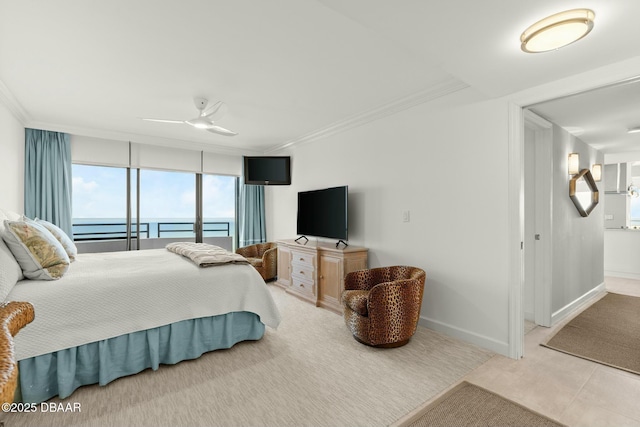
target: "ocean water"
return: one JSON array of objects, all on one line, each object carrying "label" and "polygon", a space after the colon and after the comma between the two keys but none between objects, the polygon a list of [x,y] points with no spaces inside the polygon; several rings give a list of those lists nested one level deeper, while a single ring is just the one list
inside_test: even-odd
[{"label": "ocean water", "polygon": [[[126,238],[126,218],[73,218],[73,227],[74,240],[95,240],[122,239]],[[195,237],[193,230],[194,219],[184,218],[141,218],[140,222],[141,238],[152,238],[165,237],[170,238]],[[205,218],[203,221],[204,237],[227,236],[234,236],[235,230],[235,220],[231,218]],[[135,238],[136,226],[135,219],[132,223],[132,234]]]}]

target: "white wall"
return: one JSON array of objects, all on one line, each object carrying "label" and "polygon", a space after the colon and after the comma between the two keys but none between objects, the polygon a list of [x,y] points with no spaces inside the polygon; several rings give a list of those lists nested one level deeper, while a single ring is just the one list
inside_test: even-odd
[{"label": "white wall", "polygon": [[0,208],[9,210],[20,213],[24,213],[24,157],[25,135],[24,125],[0,102],[0,150],[2,154],[0,157],[0,182],[2,182],[2,190],[0,193]]},{"label": "white wall", "polygon": [[[479,101],[476,93],[468,89],[324,139],[295,147],[292,151],[292,186],[267,188],[267,228],[269,240],[296,237],[296,192],[338,185],[349,185],[349,243],[369,247],[369,267],[403,264],[417,266],[428,272],[420,323],[506,354],[508,337],[508,262],[507,239],[508,141],[508,106],[505,100]],[[402,213],[410,210],[410,223],[402,222]]]},{"label": "white wall", "polygon": [[603,182],[597,183],[600,195],[600,202],[588,217],[581,217],[569,196],[569,182],[571,178],[567,171],[568,154],[574,152],[580,153],[580,169],[591,168],[594,163],[604,164],[604,155],[573,136],[563,129],[554,124],[553,129],[553,197],[552,201],[553,211],[552,217],[553,237],[552,297],[551,306],[554,314],[585,295],[604,282],[604,233]]},{"label": "white wall", "polygon": [[604,268],[606,276],[623,277],[635,279],[640,279],[640,249],[640,231],[629,229],[611,229],[604,232]]}]

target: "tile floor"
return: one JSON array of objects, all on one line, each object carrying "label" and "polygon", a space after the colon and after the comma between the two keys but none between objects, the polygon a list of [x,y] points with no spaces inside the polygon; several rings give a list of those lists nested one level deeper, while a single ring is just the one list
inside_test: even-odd
[{"label": "tile floor", "polygon": [[[518,361],[501,356],[495,356],[463,379],[500,394],[525,406],[570,426],[640,426],[640,376],[572,356],[538,345],[556,331],[569,319],[552,328],[534,327],[525,337],[525,357]],[[606,289],[612,292],[636,296],[640,296],[640,281],[636,280],[607,277],[605,281]]]}]

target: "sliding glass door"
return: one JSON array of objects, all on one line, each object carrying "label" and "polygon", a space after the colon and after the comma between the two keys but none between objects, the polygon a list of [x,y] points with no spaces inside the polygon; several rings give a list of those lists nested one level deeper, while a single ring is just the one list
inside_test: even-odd
[{"label": "sliding glass door", "polygon": [[211,243],[233,251],[235,246],[236,191],[237,177],[160,170],[119,168],[73,164],[73,198],[74,238],[81,252],[94,252],[162,248],[172,241],[192,241]]},{"label": "sliding glass door", "polygon": [[140,224],[148,224],[149,232],[148,239],[141,242],[141,249],[164,247],[170,241],[195,241],[196,190],[195,175],[191,173],[149,170],[140,169],[140,189],[139,200]]},{"label": "sliding glass door", "polygon": [[75,163],[72,168],[73,179],[72,198],[72,209],[73,237],[79,248],[85,252],[122,251],[127,249],[126,243],[127,235],[126,219],[127,215],[127,168],[80,165]]},{"label": "sliding glass door", "polygon": [[220,240],[221,237],[231,237],[232,250],[236,248],[236,193],[238,178],[231,176],[227,176],[204,174],[202,178],[202,216],[203,220],[202,229],[203,242],[221,246],[225,242]]}]

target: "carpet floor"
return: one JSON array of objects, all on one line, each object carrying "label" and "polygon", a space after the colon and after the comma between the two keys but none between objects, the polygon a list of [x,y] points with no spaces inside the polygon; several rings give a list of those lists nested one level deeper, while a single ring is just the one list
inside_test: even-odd
[{"label": "carpet floor", "polygon": [[[277,330],[268,329],[261,341],[240,343],[229,349],[208,353],[195,360],[162,366],[156,371],[147,370],[135,375],[116,380],[104,387],[95,385],[82,387],[62,403],[80,403],[81,412],[0,414],[0,421],[11,427],[40,425],[55,426],[374,426],[389,425],[449,387],[492,356],[491,352],[420,327],[408,345],[395,349],[378,349],[365,346],[355,341],[347,329],[341,316],[299,300],[274,285],[268,285],[282,314],[282,322]],[[56,397],[49,402],[61,402]]]},{"label": "carpet floor", "polygon": [[515,427],[526,426],[530,427],[563,426],[559,423],[485,389],[467,382],[463,382],[437,399],[421,412],[419,417],[407,426],[412,427],[443,426],[452,427],[491,426]]},{"label": "carpet floor", "polygon": [[546,342],[541,345],[579,357],[633,373],[640,374],[640,297],[609,293],[570,321]]}]

